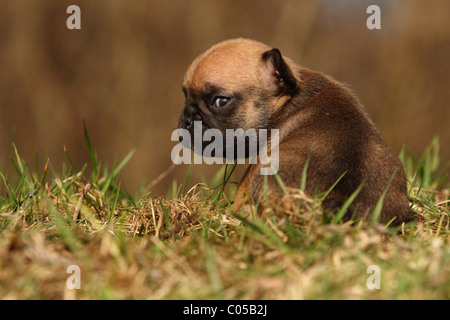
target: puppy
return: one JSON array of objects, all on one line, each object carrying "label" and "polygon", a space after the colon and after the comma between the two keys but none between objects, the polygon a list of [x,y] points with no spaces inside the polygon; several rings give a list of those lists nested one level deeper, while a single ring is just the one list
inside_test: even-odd
[{"label": "puppy", "polygon": [[[278,174],[286,187],[299,188],[306,165],[306,193],[312,195],[328,191],[335,182],[339,181],[321,204],[325,210],[333,214],[361,186],[360,191],[347,211],[345,219],[369,219],[374,207],[385,191],[383,206],[379,219],[382,224],[392,220],[395,226],[413,218],[409,209],[405,172],[398,157],[382,138],[357,99],[347,88],[330,77],[298,66],[278,50],[257,41],[239,38],[222,42],[215,45],[195,59],[187,71],[183,83],[183,91],[185,95],[185,105],[179,120],[179,126],[192,132],[194,121],[202,121],[202,131],[213,128],[225,133],[227,129],[279,129],[279,165]],[[273,175],[266,178],[259,173],[262,166],[259,162],[249,166],[237,190],[234,206],[237,211],[250,196],[253,205],[259,201],[263,188],[273,197],[279,196],[282,192],[279,184]]]}]

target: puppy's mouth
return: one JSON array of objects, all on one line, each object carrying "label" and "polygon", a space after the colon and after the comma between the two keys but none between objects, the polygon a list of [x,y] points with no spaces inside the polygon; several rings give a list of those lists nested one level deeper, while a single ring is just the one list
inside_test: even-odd
[{"label": "puppy's mouth", "polygon": [[[178,139],[182,145],[195,151],[201,151],[199,150],[194,150],[194,147],[197,146],[197,149],[200,145],[202,150],[206,147],[207,143],[203,141],[202,137],[203,138],[205,131],[214,127],[198,114],[196,115],[187,117],[183,114],[179,117],[178,128],[187,130],[189,132],[190,138],[185,140],[181,135]],[[202,142],[195,143],[196,138]]]},{"label": "puppy's mouth", "polygon": [[181,115],[179,119],[178,128],[180,128],[188,130],[189,132],[193,133],[194,129],[199,129],[199,124],[201,124],[202,133],[203,132],[211,128],[213,128],[213,126],[212,126],[199,115],[188,117]]}]

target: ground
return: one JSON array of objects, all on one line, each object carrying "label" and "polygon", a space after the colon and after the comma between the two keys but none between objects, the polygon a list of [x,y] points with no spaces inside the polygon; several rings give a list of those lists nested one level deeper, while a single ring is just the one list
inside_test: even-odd
[{"label": "ground", "polygon": [[[87,137],[93,170],[91,174],[86,174],[86,168],[76,171],[66,150],[68,164],[61,173],[56,173],[47,160],[43,168],[30,169],[14,147],[11,159],[17,175],[9,177],[0,172],[5,191],[0,196],[0,299],[450,299],[450,191],[445,174],[438,173],[437,138],[417,161],[404,150],[400,155],[408,176],[408,190],[415,221],[397,228],[376,223],[345,222],[327,217],[320,209],[321,194],[310,198],[300,190],[288,190],[279,203],[262,202],[263,214],[244,216],[233,211],[229,200],[233,193],[228,183],[230,167],[224,168],[210,185],[195,185],[188,191],[189,178],[167,198],[156,197],[146,189],[131,195],[121,188],[118,175],[132,153],[110,172],[99,163]],[[78,281],[80,289],[73,288]]]}]

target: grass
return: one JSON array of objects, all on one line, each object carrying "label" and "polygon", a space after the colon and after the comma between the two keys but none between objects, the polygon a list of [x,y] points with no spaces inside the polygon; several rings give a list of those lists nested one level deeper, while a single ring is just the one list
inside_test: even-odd
[{"label": "grass", "polygon": [[[121,187],[119,178],[121,170],[133,155],[132,151],[110,170],[100,162],[84,128],[85,139],[92,162],[91,167],[75,168],[66,149],[67,163],[58,174],[45,157],[41,168],[37,156],[33,169],[22,160],[16,147],[12,148],[11,164],[15,172],[9,177],[0,171],[0,178],[4,191],[0,196],[0,298],[5,299],[450,299],[450,191],[445,171],[439,173],[439,140],[435,138],[419,159],[414,159],[404,148],[400,155],[408,175],[411,205],[419,221],[396,228],[376,224],[364,225],[358,221],[342,222],[339,216],[327,220],[319,206],[325,195],[307,197],[302,190],[285,189],[283,199],[276,203],[262,201],[263,214],[244,217],[233,212],[228,196],[233,193],[231,182],[234,166],[224,167],[208,185],[189,186],[190,168],[182,185],[174,183],[167,198],[155,197],[144,188],[132,196]],[[81,272],[81,290],[70,290],[66,285],[70,265],[79,265]],[[380,289],[369,290],[365,284],[371,275],[367,270],[372,264],[381,268]]]}]

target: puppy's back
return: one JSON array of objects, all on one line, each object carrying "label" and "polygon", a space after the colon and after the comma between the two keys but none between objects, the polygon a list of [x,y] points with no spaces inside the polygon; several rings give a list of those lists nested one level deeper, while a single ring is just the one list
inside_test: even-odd
[{"label": "puppy's back", "polygon": [[279,174],[288,186],[298,188],[304,166],[308,160],[306,192],[310,194],[327,191],[340,176],[345,172],[344,176],[329,195],[323,204],[326,210],[337,210],[360,185],[365,184],[348,211],[347,219],[352,216],[356,218],[368,217],[385,190],[389,187],[384,200],[379,222],[386,223],[395,218],[393,225],[410,220],[409,203],[407,198],[406,177],[402,164],[397,155],[386,143],[366,114],[358,100],[346,87],[334,80],[317,72],[302,69],[300,74],[301,81],[300,95],[284,107],[292,109],[288,126],[291,130],[280,143],[280,165]]}]

